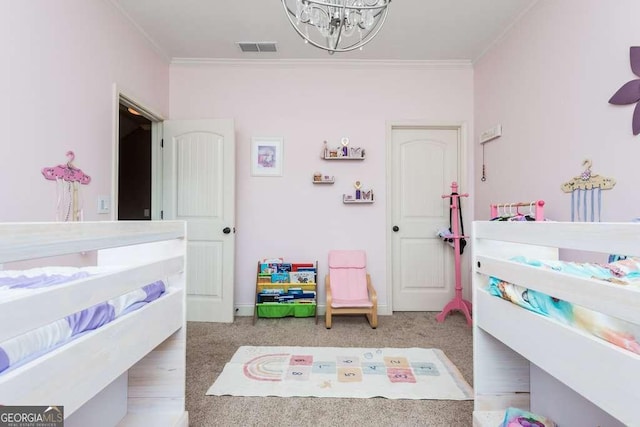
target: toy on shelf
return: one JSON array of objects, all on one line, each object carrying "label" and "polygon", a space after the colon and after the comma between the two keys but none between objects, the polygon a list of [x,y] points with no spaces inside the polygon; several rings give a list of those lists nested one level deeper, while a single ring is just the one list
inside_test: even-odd
[{"label": "toy on shelf", "polygon": [[355,191],[354,195],[343,194],[343,203],[374,203],[374,197],[372,189],[366,190],[361,189],[362,185],[359,180],[354,183]]}]

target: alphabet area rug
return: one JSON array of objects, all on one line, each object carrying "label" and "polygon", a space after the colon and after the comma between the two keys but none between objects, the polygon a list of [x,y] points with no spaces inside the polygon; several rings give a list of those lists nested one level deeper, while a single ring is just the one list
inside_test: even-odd
[{"label": "alphabet area rug", "polygon": [[236,352],[206,394],[211,395],[253,396],[361,398],[381,397],[397,399],[473,400],[473,389],[464,379],[454,364],[438,349],[408,348],[297,347],[267,347],[242,346]]}]

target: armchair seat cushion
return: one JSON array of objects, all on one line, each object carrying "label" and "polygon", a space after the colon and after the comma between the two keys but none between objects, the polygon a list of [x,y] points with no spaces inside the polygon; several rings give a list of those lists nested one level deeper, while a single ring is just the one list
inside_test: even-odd
[{"label": "armchair seat cushion", "polygon": [[335,308],[350,307],[372,307],[373,303],[369,299],[349,300],[342,300],[334,298],[332,302],[331,301],[331,306]]}]

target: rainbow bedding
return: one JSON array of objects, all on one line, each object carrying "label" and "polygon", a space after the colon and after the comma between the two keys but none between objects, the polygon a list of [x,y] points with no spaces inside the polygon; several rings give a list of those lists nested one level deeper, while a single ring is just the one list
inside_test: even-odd
[{"label": "rainbow bedding", "polygon": [[[640,354],[640,326],[626,321],[591,310],[578,305],[558,299],[546,294],[507,282],[495,277],[490,277],[488,289],[491,294],[502,298],[534,312],[554,319],[564,324],[573,326],[635,353]],[[510,260],[541,268],[548,269],[582,277],[599,279],[640,291],[640,259],[629,258],[606,264],[581,263],[564,261],[533,260],[522,257],[515,257]]]},{"label": "rainbow bedding", "polygon": [[[141,288],[87,308],[61,319],[0,343],[0,375],[66,343],[102,326],[162,296],[166,292],[165,284],[161,281],[156,281]],[[20,271],[0,271],[0,303],[21,297],[39,290],[114,270],[97,267],[76,268],[70,267],[46,267]]]}]

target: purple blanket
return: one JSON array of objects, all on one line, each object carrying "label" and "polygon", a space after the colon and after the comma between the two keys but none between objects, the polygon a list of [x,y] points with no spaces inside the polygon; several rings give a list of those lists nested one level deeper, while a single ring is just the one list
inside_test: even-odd
[{"label": "purple blanket", "polygon": [[[166,292],[165,284],[161,281],[157,281],[141,288],[99,304],[89,307],[50,324],[41,327],[24,334],[0,343],[0,374],[25,363],[74,339],[87,332],[98,328],[129,312],[133,311],[158,298]],[[88,272],[81,271],[71,274],[49,274],[34,276],[10,276],[0,277],[0,290],[5,294],[13,289],[34,289],[52,286],[90,276]]]}]

